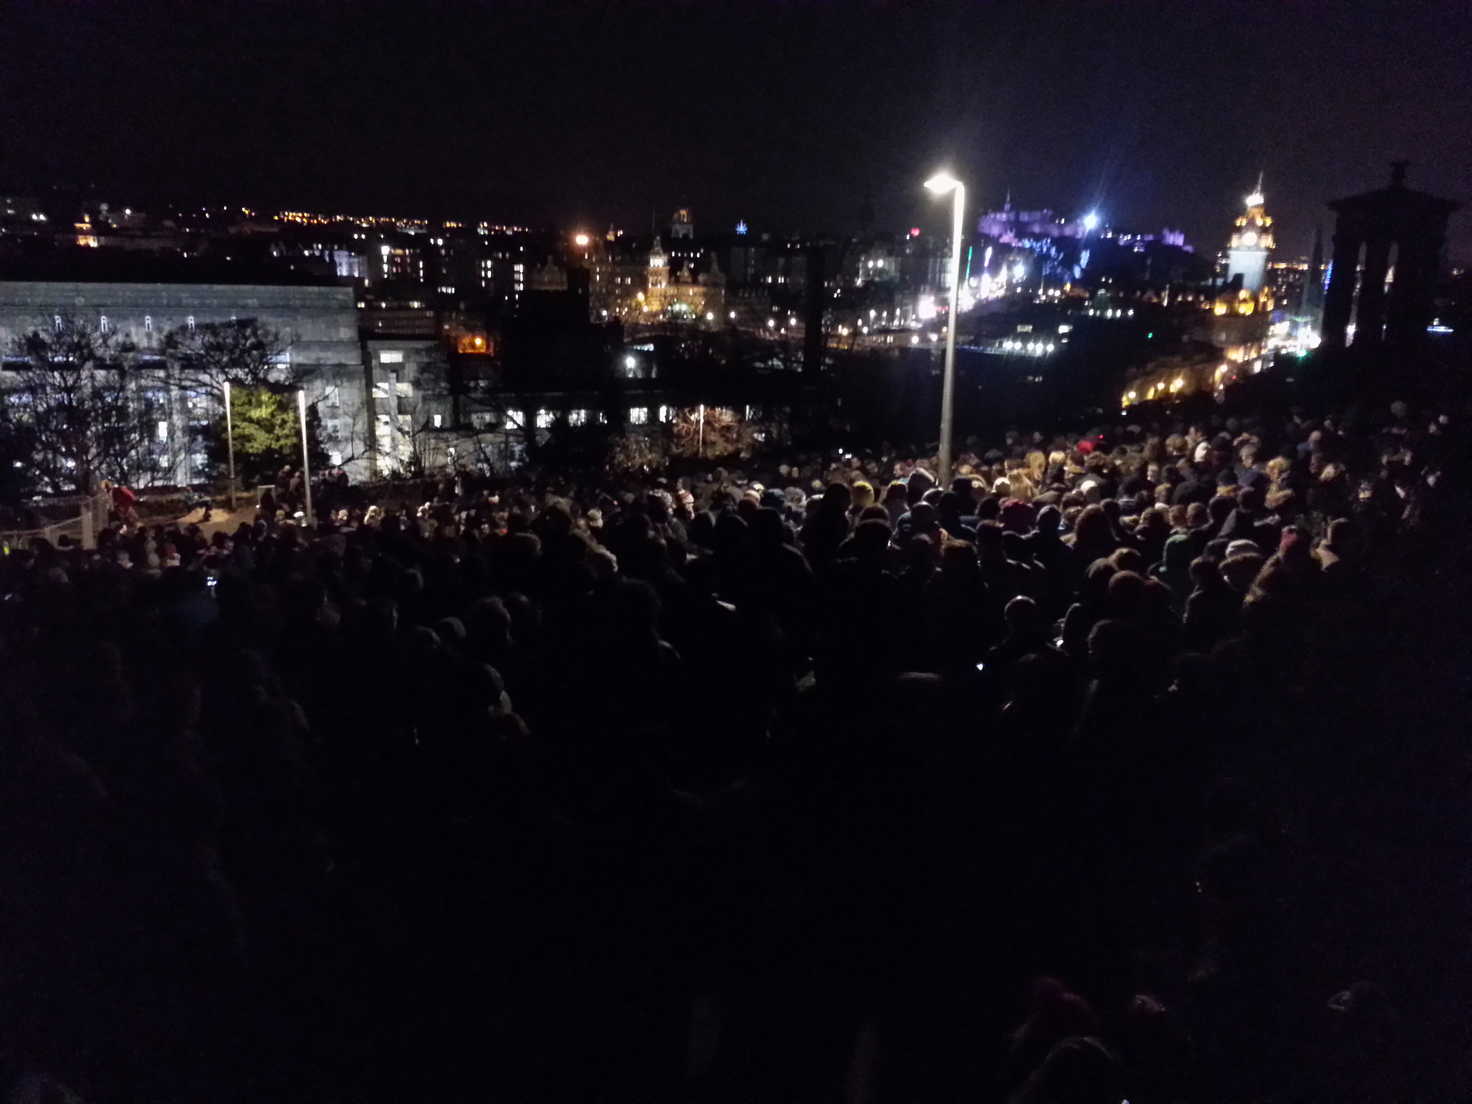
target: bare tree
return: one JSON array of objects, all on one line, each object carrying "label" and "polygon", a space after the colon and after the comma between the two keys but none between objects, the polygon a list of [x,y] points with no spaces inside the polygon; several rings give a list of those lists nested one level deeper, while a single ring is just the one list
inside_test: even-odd
[{"label": "bare tree", "polygon": [[155,448],[156,426],[167,419],[167,405],[143,385],[137,370],[134,345],[106,330],[60,314],[53,321],[15,339],[12,350],[18,361],[8,368],[6,384],[15,419],[24,424],[35,449],[35,468],[43,483],[56,494],[71,490],[91,493],[101,479],[109,479],[126,484],[146,484],[161,475],[166,466]]},{"label": "bare tree", "polygon": [[287,360],[290,343],[281,333],[252,319],[174,327],[164,336],[161,347],[171,384],[186,394],[207,397],[222,403],[225,382],[234,387],[282,392],[290,390],[299,382]]}]

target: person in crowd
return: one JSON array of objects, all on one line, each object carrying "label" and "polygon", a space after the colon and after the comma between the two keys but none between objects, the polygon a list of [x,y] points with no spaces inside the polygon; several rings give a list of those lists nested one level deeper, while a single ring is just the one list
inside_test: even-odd
[{"label": "person in crowd", "polygon": [[[506,1099],[832,1099],[855,1062],[900,1099],[933,1068],[983,1079],[998,1100],[1315,1099],[1350,1099],[1383,1059],[1405,1099],[1399,1014],[1377,986],[1351,987],[1317,1037],[1326,926],[1291,894],[1341,830],[1370,833],[1386,800],[1361,781],[1397,766],[1383,690],[1454,678],[1447,657],[1406,647],[1421,592],[1458,597],[1464,572],[1404,569],[1406,548],[1434,567],[1464,559],[1457,422],[1405,407],[1379,419],[1226,419],[970,442],[945,487],[922,451],[798,455],[678,478],[537,470],[484,478],[462,469],[383,494],[327,472],[313,526],[281,514],[303,496],[300,473],[283,469],[251,524],[206,539],[196,526],[116,526],[89,548],[35,539],[0,562],[0,820],[0,1060],[11,1085],[57,1081],[99,1100],[454,1098],[493,1065]],[[1023,1026],[1002,1040],[1007,992],[1048,971],[1072,980],[1038,982]],[[918,1001],[916,978],[957,978],[951,994]]]}]

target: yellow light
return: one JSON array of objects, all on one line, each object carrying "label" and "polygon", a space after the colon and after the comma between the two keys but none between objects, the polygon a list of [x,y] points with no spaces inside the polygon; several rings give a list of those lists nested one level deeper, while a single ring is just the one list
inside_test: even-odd
[{"label": "yellow light", "polygon": [[576,245],[580,247],[586,247],[590,241],[589,235],[585,233],[578,233],[574,239]]}]

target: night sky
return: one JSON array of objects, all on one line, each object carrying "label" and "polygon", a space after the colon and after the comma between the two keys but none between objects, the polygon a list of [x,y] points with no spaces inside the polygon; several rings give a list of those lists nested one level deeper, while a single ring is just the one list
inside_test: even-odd
[{"label": "night sky", "polygon": [[[1216,248],[1261,167],[1285,253],[1306,252],[1316,223],[1331,225],[1323,200],[1384,183],[1392,157],[1410,158],[1412,185],[1465,201],[1472,196],[1472,8],[1460,3],[958,3],[718,2],[485,4],[481,6],[9,1],[0,24],[0,186],[84,185],[129,201],[161,196],[388,213],[466,213],[534,223],[621,225],[639,232],[681,202],[693,207],[699,231],[749,221],[755,229],[852,231],[867,193],[883,227],[945,226],[944,204],[928,203],[919,185],[934,167],[951,163],[971,185],[974,203],[997,203],[1009,187],[1016,203],[1076,213],[1096,204],[1115,223],[1145,230],[1182,225],[1199,248]],[[1453,254],[1472,258],[1472,213],[1453,219]]]}]

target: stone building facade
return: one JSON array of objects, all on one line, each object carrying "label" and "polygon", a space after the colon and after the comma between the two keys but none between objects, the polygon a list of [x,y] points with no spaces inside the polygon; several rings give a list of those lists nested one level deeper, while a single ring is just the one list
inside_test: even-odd
[{"label": "stone building facade", "polygon": [[[58,325],[63,317],[73,318],[132,340],[143,357],[161,349],[163,337],[170,329],[250,319],[279,332],[286,346],[283,367],[301,378],[309,402],[319,404],[323,443],[334,461],[342,463],[355,478],[369,475],[371,412],[355,295],[351,287],[333,285],[144,283],[0,280],[0,357],[10,359],[17,338],[36,330]],[[214,412],[173,402],[174,424],[160,434],[182,442],[190,438],[189,423],[213,416]],[[170,454],[173,482],[188,483],[201,479],[204,458],[185,449]]]}]

